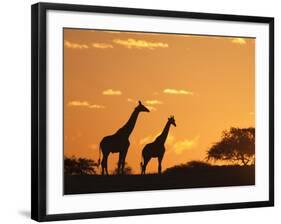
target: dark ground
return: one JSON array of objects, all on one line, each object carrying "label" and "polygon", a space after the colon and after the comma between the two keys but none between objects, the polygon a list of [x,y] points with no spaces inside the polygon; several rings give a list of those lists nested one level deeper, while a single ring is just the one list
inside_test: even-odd
[{"label": "dark ground", "polygon": [[237,166],[211,166],[213,167],[201,168],[189,168],[183,171],[176,173],[167,173],[159,175],[155,174],[143,175],[128,175],[120,176],[112,175],[108,176],[94,175],[75,175],[69,176],[65,175],[64,184],[64,194],[73,194],[96,193],[130,191],[157,190],[171,189],[192,188],[213,187],[232,186],[255,185],[255,166],[249,166],[245,167]]}]

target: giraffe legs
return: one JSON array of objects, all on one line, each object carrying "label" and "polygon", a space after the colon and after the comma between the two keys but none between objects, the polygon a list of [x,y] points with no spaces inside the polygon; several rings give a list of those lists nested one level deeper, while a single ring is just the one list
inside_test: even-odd
[{"label": "giraffe legs", "polygon": [[123,175],[124,174],[125,162],[126,157],[127,153],[127,148],[126,151],[125,149],[121,158],[121,174]]},{"label": "giraffe legs", "polygon": [[120,171],[122,160],[122,153],[119,153],[119,158],[118,162],[117,175],[121,174],[120,173]]},{"label": "giraffe legs", "polygon": [[142,174],[145,174],[147,165],[151,158],[145,157],[143,159],[142,170]]},{"label": "giraffe legs", "polygon": [[101,161],[102,169],[102,175],[104,175],[104,170],[107,176],[108,174],[108,168],[107,164],[108,158],[108,154],[103,154],[102,163]]},{"label": "giraffe legs", "polygon": [[[119,158],[117,170],[117,174],[119,175],[121,170],[121,174],[123,174],[123,172],[125,165],[125,160],[130,143],[128,140],[120,143],[121,142],[117,143],[120,145],[116,145],[119,147],[113,148],[113,146],[108,143],[105,142],[105,140],[102,140],[101,146],[102,154],[102,160],[101,162],[102,170],[101,174],[104,175],[104,174],[108,175],[108,157],[111,152],[114,153],[119,152]],[[108,139],[107,141],[109,141]]]},{"label": "giraffe legs", "polygon": [[161,162],[162,164],[162,158],[164,157],[158,157],[158,174],[161,174],[162,168]]},{"label": "giraffe legs", "polygon": [[123,150],[123,151],[119,153],[119,158],[118,162],[117,175],[122,174],[122,175],[124,174],[125,162],[126,157],[128,149],[127,149]]}]

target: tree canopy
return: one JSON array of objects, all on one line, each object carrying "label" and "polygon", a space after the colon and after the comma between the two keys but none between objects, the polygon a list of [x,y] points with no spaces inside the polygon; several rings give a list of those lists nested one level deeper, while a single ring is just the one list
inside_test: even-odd
[{"label": "tree canopy", "polygon": [[68,175],[87,175],[96,174],[95,166],[96,167],[97,167],[97,163],[94,161],[90,159],[82,158],[70,157],[64,157],[64,173]]},{"label": "tree canopy", "polygon": [[223,131],[222,135],[222,139],[214,144],[207,152],[207,160],[219,161],[226,161],[237,164],[242,165],[249,165],[250,163],[254,164],[255,158],[255,128],[249,127],[251,128],[235,128],[231,127],[229,131]]}]

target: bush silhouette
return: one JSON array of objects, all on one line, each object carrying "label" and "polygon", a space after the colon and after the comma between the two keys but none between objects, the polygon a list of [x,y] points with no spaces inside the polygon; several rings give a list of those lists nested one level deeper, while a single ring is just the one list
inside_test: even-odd
[{"label": "bush silhouette", "polygon": [[[127,164],[129,163],[125,162],[123,173],[123,175],[131,175],[132,173],[132,168]],[[118,166],[114,171],[113,173],[116,175],[117,175],[121,173],[118,173]]]},{"label": "bush silhouette", "polygon": [[97,167],[97,163],[94,161],[90,159],[82,158],[77,158],[73,156],[71,157],[64,157],[64,173],[68,175],[87,175],[96,174],[95,166],[96,167]]},{"label": "bush silhouette", "polygon": [[192,160],[194,161],[190,161],[184,164],[176,165],[172,167],[168,168],[164,171],[164,174],[180,174],[193,170],[207,169],[212,167],[212,165],[206,162],[197,160]]},{"label": "bush silhouette", "polygon": [[209,167],[212,165],[207,162],[198,160],[194,160],[192,161],[191,161],[186,164],[188,166],[186,167],[197,168],[204,168]]},{"label": "bush silhouette", "polygon": [[207,161],[211,160],[218,161],[218,160],[232,162],[230,163],[241,165],[249,165],[250,163],[254,164],[255,156],[255,128],[230,128],[231,130],[222,132],[222,139],[214,144],[207,152]]}]

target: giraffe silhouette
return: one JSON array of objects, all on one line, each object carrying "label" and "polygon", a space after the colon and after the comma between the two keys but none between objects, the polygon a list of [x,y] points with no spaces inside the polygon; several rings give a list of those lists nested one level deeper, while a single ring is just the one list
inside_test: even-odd
[{"label": "giraffe silhouette", "polygon": [[160,175],[162,167],[161,166],[162,161],[165,151],[165,142],[167,138],[169,131],[171,125],[174,125],[176,127],[174,116],[170,116],[172,117],[169,117],[167,122],[162,132],[153,142],[146,145],[145,146],[142,151],[142,161],[140,165],[141,165],[141,174],[145,174],[146,168],[147,165],[151,158],[158,158],[158,172]]},{"label": "giraffe silhouette", "polygon": [[[135,126],[138,116],[140,112],[151,112],[142,104],[140,100],[139,103],[132,113],[129,119],[126,124],[122,127],[114,134],[103,138],[100,143],[99,153],[99,158],[101,154],[101,150],[103,155],[101,163],[102,167],[102,174],[103,176],[105,171],[108,176],[108,167],[107,163],[109,154],[112,153],[119,153],[119,157],[117,170],[117,174],[120,174],[120,167],[121,169],[121,174],[123,174],[127,152],[130,144],[129,139],[129,137],[133,130]],[[98,161],[98,164],[100,164],[100,157]]]}]

